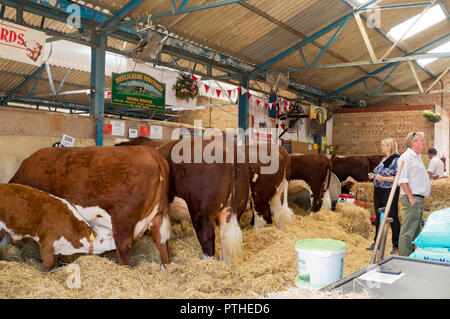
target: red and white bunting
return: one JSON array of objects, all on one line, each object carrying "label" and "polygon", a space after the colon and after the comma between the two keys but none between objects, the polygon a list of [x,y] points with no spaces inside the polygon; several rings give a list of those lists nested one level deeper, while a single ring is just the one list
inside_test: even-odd
[{"label": "red and white bunting", "polygon": [[222,94],[222,90],[218,89],[216,89],[216,93],[218,98],[220,98],[221,92]]},{"label": "red and white bunting", "polygon": [[210,87],[208,85],[204,84],[205,91],[207,94]]}]

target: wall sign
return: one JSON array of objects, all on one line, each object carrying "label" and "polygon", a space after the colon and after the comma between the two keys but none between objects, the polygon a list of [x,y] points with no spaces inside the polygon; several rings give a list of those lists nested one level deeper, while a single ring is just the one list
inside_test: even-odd
[{"label": "wall sign", "polygon": [[74,147],[75,143],[75,138],[72,137],[65,134],[64,134],[62,138],[60,143],[60,147]]},{"label": "wall sign", "polygon": [[112,129],[111,134],[115,136],[124,136],[125,134],[125,122],[119,121],[113,121],[113,120],[111,121]]},{"label": "wall sign", "polygon": [[135,127],[129,127],[129,138],[137,138],[138,136],[138,129]]},{"label": "wall sign", "polygon": [[150,128],[147,126],[140,126],[139,133],[140,136],[149,136],[150,132]]},{"label": "wall sign", "polygon": [[43,53],[45,47],[46,37],[45,33],[31,29],[26,27],[2,20],[0,20],[0,57],[34,65],[40,67],[43,63]]},{"label": "wall sign", "polygon": [[119,106],[136,109],[155,110],[164,110],[165,106],[165,84],[159,82],[149,75],[139,72],[127,72],[123,73],[112,73],[112,104]]},{"label": "wall sign", "polygon": [[150,138],[155,139],[162,139],[163,137],[163,128],[162,126],[152,125],[150,127]]}]

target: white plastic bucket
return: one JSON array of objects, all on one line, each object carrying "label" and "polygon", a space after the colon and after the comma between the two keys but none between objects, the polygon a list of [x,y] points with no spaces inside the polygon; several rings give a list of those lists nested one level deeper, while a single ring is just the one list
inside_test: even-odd
[{"label": "white plastic bucket", "polygon": [[307,288],[313,290],[318,290],[342,278],[343,272],[343,263],[346,246],[344,242],[330,239],[304,239],[296,242],[295,246],[298,256],[298,275],[296,279],[296,285],[300,288]]}]

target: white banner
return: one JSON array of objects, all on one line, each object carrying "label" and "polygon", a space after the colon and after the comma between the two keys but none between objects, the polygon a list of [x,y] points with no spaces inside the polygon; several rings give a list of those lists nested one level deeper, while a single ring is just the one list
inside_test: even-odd
[{"label": "white banner", "polygon": [[46,36],[44,32],[37,31],[23,26],[1,20],[0,21],[0,57],[34,65],[40,67],[43,63],[43,56],[46,40]]}]

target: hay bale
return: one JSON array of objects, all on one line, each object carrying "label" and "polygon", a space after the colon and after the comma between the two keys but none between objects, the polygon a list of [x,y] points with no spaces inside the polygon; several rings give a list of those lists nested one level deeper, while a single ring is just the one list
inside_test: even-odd
[{"label": "hay bale", "polygon": [[370,215],[369,211],[361,207],[348,203],[338,203],[336,206],[336,212],[341,212],[343,217],[339,221],[340,223],[348,233],[352,233],[358,234],[367,239],[369,235],[371,228]]},{"label": "hay bale", "polygon": [[431,191],[430,196],[425,199],[425,203],[424,208],[425,210],[434,211],[450,207],[450,178],[442,178],[444,179],[432,180],[431,183]]},{"label": "hay bale", "polygon": [[[372,182],[359,182],[355,184],[354,184],[350,191],[356,194],[356,192],[360,189],[362,189],[366,195],[366,200],[369,202],[373,202],[373,199],[374,187]],[[360,200],[364,200],[364,196],[363,195],[359,193],[357,199]]]},{"label": "hay bale", "polygon": [[21,252],[19,248],[13,245],[8,245],[0,247],[0,260],[9,261],[19,262],[22,261]]}]

